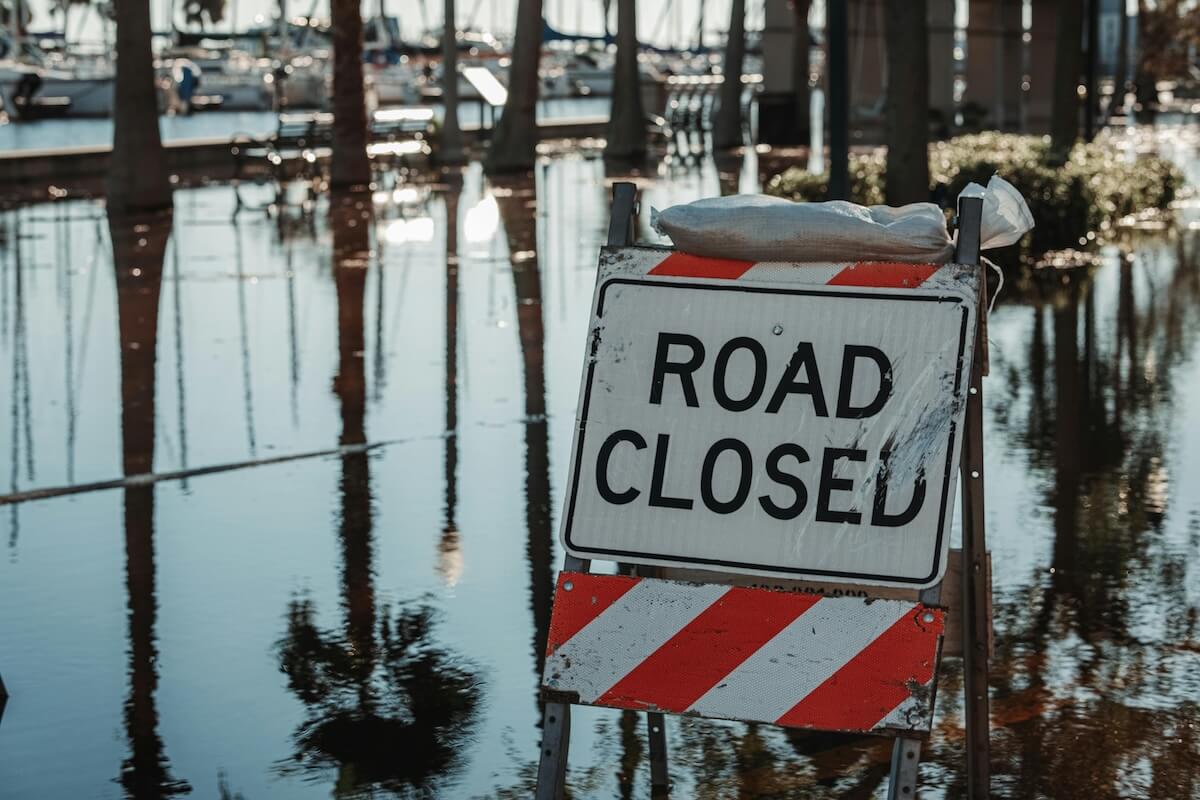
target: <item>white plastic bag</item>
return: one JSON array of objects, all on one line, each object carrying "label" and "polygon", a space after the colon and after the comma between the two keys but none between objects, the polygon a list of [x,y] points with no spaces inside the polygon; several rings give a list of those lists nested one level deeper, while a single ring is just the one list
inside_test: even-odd
[{"label": "white plastic bag", "polygon": [[986,250],[1015,244],[1023,235],[1034,227],[1033,217],[1023,197],[1015,187],[997,175],[993,175],[985,188],[974,182],[968,184],[958,197],[983,197],[981,225],[981,249]]},{"label": "white plastic bag", "polygon": [[[843,201],[800,203],[764,195],[739,195],[701,200],[652,212],[651,224],[659,234],[669,236],[677,249],[697,255],[750,261],[811,262],[894,261],[916,263],[944,263],[952,258],[955,246],[947,232],[943,211],[933,203],[916,203],[900,207],[874,206],[866,207]],[[1033,218],[1019,192],[1003,179],[993,175],[986,189],[972,182],[961,195],[984,197],[981,232],[983,250],[1012,244],[1033,226]]]}]

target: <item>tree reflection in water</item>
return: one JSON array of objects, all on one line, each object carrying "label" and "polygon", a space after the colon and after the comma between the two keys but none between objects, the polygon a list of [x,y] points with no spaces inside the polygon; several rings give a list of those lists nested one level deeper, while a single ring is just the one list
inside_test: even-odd
[{"label": "tree reflection in water", "polygon": [[[119,220],[110,217],[109,226],[116,276],[122,412],[121,422],[123,474],[129,476],[152,473],[155,442],[155,402],[157,329],[164,257],[171,230],[171,215],[161,217]],[[172,777],[159,733],[156,694],[158,683],[156,631],[157,609],[154,543],[155,486],[141,485],[124,488],[124,520],[129,630],[129,692],[123,713],[129,754],[122,764],[120,780],[128,799],[151,800],[189,793],[191,788],[186,782]]]},{"label": "tree reflection in water", "polygon": [[1196,237],[1180,235],[1174,255],[1160,242],[1142,242],[1136,258],[1120,255],[1114,292],[1081,275],[1035,299],[1027,364],[998,362],[1008,393],[998,401],[1007,409],[992,416],[1001,431],[1029,460],[1053,520],[1049,567],[996,598],[998,656],[993,662],[994,778],[1006,796],[1076,798],[1132,796],[1193,798],[1200,789],[1200,755],[1196,749],[1200,710],[1193,698],[1197,610],[1187,594],[1188,552],[1170,540],[1163,525],[1170,490],[1169,438],[1178,367],[1193,356],[1200,323],[1200,273],[1195,262]]},{"label": "tree reflection in water", "polygon": [[534,175],[494,180],[493,190],[508,243],[515,298],[518,333],[521,352],[524,394],[525,470],[525,508],[531,601],[534,625],[533,643],[536,671],[540,683],[550,622],[555,570],[553,563],[554,536],[550,502],[549,454],[544,361],[544,330],[541,277],[538,258],[537,211],[537,193]]},{"label": "tree reflection in water", "polygon": [[438,546],[439,558],[436,570],[450,586],[456,584],[464,568],[457,519],[458,497],[458,460],[459,454],[458,407],[459,269],[458,242],[458,207],[463,181],[461,171],[447,170],[443,175],[447,187],[444,192],[446,249],[444,374],[445,397],[444,506],[445,523]]},{"label": "tree reflection in water", "polygon": [[477,675],[457,658],[434,646],[435,613],[425,604],[376,615],[373,561],[373,507],[365,429],[366,388],[363,305],[370,258],[371,196],[334,196],[331,210],[334,250],[333,272],[338,303],[338,371],[333,382],[342,417],[339,535],[342,548],[342,599],[344,622],[342,629],[322,629],[317,623],[317,610],[311,598],[298,598],[289,605],[285,635],[278,645],[280,668],[307,710],[307,717],[294,734],[296,753],[278,768],[285,774],[336,772],[335,795],[354,796],[380,790],[403,796],[426,794],[459,765],[481,689]]}]

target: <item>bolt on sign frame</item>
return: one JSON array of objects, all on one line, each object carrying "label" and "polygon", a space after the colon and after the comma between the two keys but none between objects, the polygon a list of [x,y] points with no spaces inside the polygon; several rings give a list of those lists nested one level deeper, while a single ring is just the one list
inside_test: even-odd
[{"label": "bolt on sign frame", "polygon": [[[888,798],[915,798],[921,743],[930,733],[947,611],[938,607],[948,558],[954,466],[961,468],[963,542],[959,617],[963,651],[969,797],[989,797],[988,637],[990,630],[983,510],[982,377],[986,370],[986,285],[979,261],[980,198],[960,202],[955,264],[777,265],[698,258],[660,248],[632,248],[637,192],[632,184],[618,182],[597,291],[596,320],[584,382],[562,538],[568,550],[556,590],[542,689],[545,704],[536,798],[563,797],[572,703],[647,712],[653,795],[670,792],[663,712],[821,730],[894,736]],[[749,497],[745,478],[733,494],[742,504],[716,497],[715,462],[728,450],[739,457],[746,475],[756,434],[749,424],[716,444],[717,456],[689,452],[686,434],[715,424],[666,418],[687,463],[705,461],[699,493],[715,516],[689,515],[682,536],[671,539],[671,516],[606,516],[605,503],[628,507],[648,488],[650,504],[691,511],[694,501],[672,496],[663,486],[668,441],[660,433],[656,447],[637,431],[637,412],[603,397],[623,394],[618,368],[596,378],[595,362],[655,364],[650,403],[671,371],[691,413],[702,404],[686,370],[705,356],[702,342],[692,340],[692,362],[682,363],[679,336],[660,332],[657,354],[636,351],[650,336],[636,328],[638,314],[656,316],[655,327],[689,317],[719,329],[718,316],[767,314],[787,301],[788,327],[803,331],[819,315],[886,314],[887,336],[913,340],[927,363],[893,367],[880,349],[847,344],[836,411],[858,447],[876,447],[873,511],[851,518],[830,508],[832,494],[854,490],[816,446],[810,448],[823,476],[814,503],[835,531],[829,551],[769,544],[769,534],[728,545]],[[767,515],[793,520],[810,500],[803,484],[788,480],[782,456],[808,461],[804,448],[784,444],[767,457],[767,475],[793,492],[792,517],[778,505],[786,490],[756,498]],[[872,390],[853,390],[859,357],[878,362],[876,399],[899,396],[904,424],[863,422]],[[779,398],[797,392],[825,405],[814,350],[830,355],[810,331],[804,382],[795,355],[778,387]],[[668,289],[629,318],[604,310],[605,292],[615,284],[639,284],[630,291]],[[795,578],[856,585],[883,597],[837,596],[797,590]],[[654,465],[653,485],[636,488],[630,453]],[[580,489],[580,463],[596,464],[595,484],[603,503]],[[619,575],[589,574],[591,556],[619,562]],[[720,389],[714,366],[713,392],[724,409],[743,410]],[[896,513],[907,477],[916,474],[907,511]],[[620,522],[649,518],[647,529],[632,537]],[[877,538],[864,540],[848,523],[868,521]],[[590,428],[610,433],[602,445],[584,442]],[[865,460],[858,450],[835,449],[833,459]],[[622,333],[601,352],[601,329]],[[649,539],[669,542],[653,553],[638,548]],[[808,284],[809,289],[779,289],[780,280]],[[902,452],[921,450],[920,464],[906,462]],[[873,505],[865,487],[854,505]],[[906,587],[917,595],[895,600],[895,590]],[[667,572],[692,580],[664,580]],[[888,500],[889,473],[896,485]]]}]

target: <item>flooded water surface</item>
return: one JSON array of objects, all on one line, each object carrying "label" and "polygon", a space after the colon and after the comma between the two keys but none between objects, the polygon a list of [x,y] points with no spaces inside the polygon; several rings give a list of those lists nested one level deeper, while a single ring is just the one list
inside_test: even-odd
[{"label": "flooded water surface", "polygon": [[[537,688],[560,552],[557,533],[598,250],[606,233],[609,184],[602,161],[572,152],[546,159],[531,180],[487,181],[478,169],[382,189],[371,199],[237,214],[230,186],[178,190],[174,217],[132,228],[109,224],[100,204],[74,199],[0,215],[0,491],[16,502],[0,504],[0,672],[12,696],[0,720],[0,798],[530,797],[540,737]],[[1185,200],[1176,225],[1103,250],[1095,271],[1006,287],[989,325],[991,375],[986,382],[987,516],[995,586],[996,652],[992,671],[994,792],[1012,798],[1200,797],[1200,515],[1199,206]],[[674,796],[710,798],[884,797],[890,742],[689,719],[667,720]],[[580,708],[574,718],[569,783],[573,797],[648,797],[649,769],[644,716]],[[939,687],[937,724],[920,773],[925,797],[963,796],[961,667],[947,661]],[[704,164],[641,177],[643,238],[650,208],[755,186],[754,166]],[[266,187],[241,188],[251,206],[272,199]]]}]

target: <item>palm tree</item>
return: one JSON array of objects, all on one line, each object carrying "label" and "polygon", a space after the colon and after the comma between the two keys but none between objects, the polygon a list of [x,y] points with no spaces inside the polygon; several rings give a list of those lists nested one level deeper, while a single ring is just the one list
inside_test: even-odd
[{"label": "palm tree", "polygon": [[362,189],[368,186],[371,179],[370,166],[367,155],[367,131],[362,62],[363,25],[359,0],[331,0],[332,41],[334,54],[333,67],[333,109],[334,113],[331,176],[331,186],[340,189]]},{"label": "palm tree", "polygon": [[1083,7],[1082,0],[1058,0],[1055,67],[1051,129],[1051,154],[1056,159],[1065,161],[1078,138],[1080,99],[1078,89],[1082,63],[1082,29]]},{"label": "palm tree", "polygon": [[535,165],[537,136],[536,119],[536,107],[539,91],[538,71],[542,36],[542,0],[519,0],[512,61],[509,73],[508,94],[500,121],[497,125],[485,165],[488,172],[495,174],[530,170]]},{"label": "palm tree", "polygon": [[720,89],[719,104],[713,124],[713,149],[730,149],[743,144],[741,108],[743,63],[745,50],[745,32],[744,28],[745,0],[733,0],[731,7],[731,17],[723,69],[724,79]]},{"label": "palm tree", "polygon": [[106,184],[107,206],[110,215],[125,216],[159,211],[172,207],[172,193],[162,151],[151,44],[150,10],[148,0],[116,0],[116,70],[114,92],[114,131],[111,158]]},{"label": "palm tree", "polygon": [[1137,8],[1137,60],[1134,79],[1135,80],[1137,121],[1145,123],[1152,120],[1157,108],[1158,98],[1155,73],[1151,66],[1154,56],[1154,48],[1148,45],[1147,31],[1152,29],[1155,17],[1145,0],[1139,0]]},{"label": "palm tree", "polygon": [[887,204],[896,205],[927,201],[929,197],[928,133],[929,69],[926,21],[926,0],[886,0],[885,12],[887,69],[889,77],[886,100],[886,132],[887,154],[885,195]]},{"label": "palm tree", "polygon": [[607,128],[605,157],[629,161],[640,160],[645,157],[647,148],[645,115],[642,103],[638,62],[638,42],[636,28],[636,0],[618,0],[617,49],[610,117]]},{"label": "palm tree", "polygon": [[1109,117],[1115,113],[1123,113],[1125,109],[1128,84],[1129,16],[1123,0],[1119,5],[1118,43],[1114,73],[1114,84],[1113,97],[1108,110]]},{"label": "palm tree", "polygon": [[463,163],[465,159],[462,144],[462,137],[458,117],[457,31],[455,5],[455,0],[444,0],[444,26],[442,46],[443,57],[442,61],[443,73],[442,95],[445,114],[437,157],[441,163],[450,165]]}]

